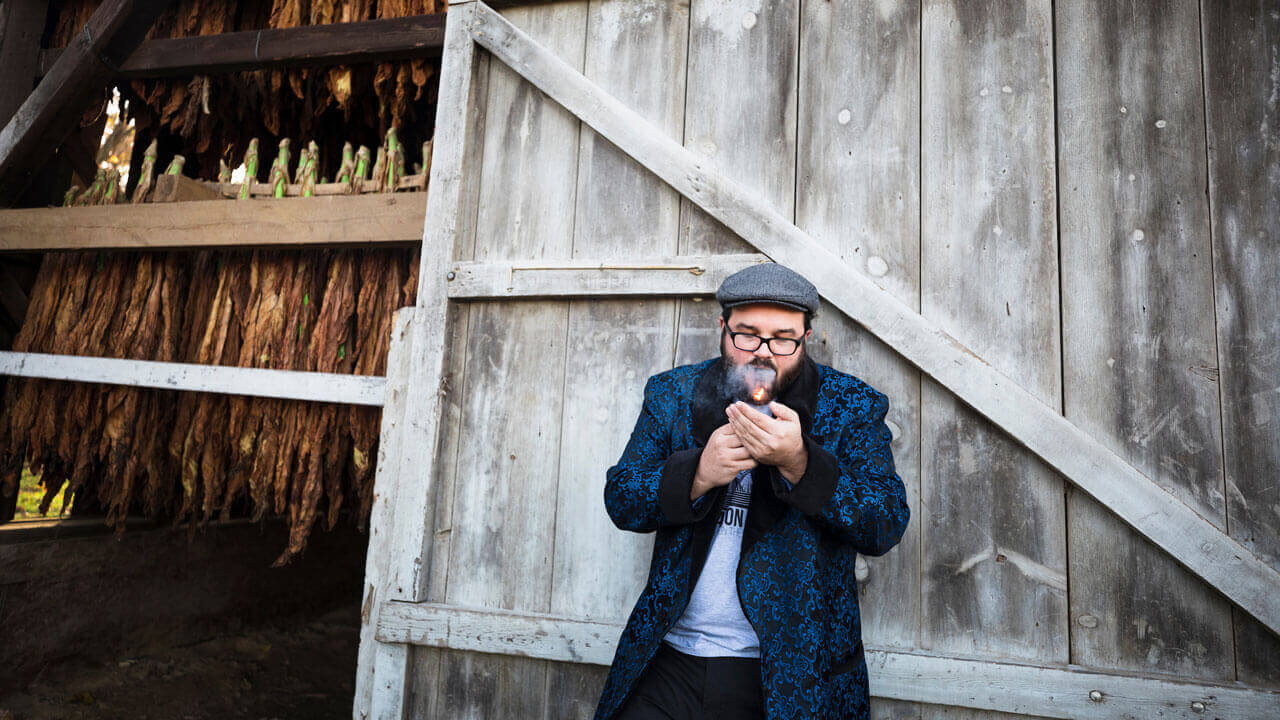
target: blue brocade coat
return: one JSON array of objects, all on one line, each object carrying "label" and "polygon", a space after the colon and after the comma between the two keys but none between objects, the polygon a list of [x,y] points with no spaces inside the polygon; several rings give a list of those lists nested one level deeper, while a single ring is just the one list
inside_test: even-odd
[{"label": "blue brocade coat", "polygon": [[[887,397],[862,381],[806,358],[798,378],[777,399],[799,414],[808,455],[807,472],[791,491],[775,467],[761,466],[752,490],[736,580],[741,604],[760,641],[762,684],[768,718],[867,718],[868,686],[854,573],[857,554],[882,555],[899,542],[910,517],[903,483],[895,471],[886,423]],[[713,430],[728,421],[723,409],[732,401],[721,391],[722,363],[718,358],[656,374],[647,381],[640,417],[619,462],[607,472],[604,500],[614,524],[625,530],[656,533],[649,579],[621,635],[595,718],[602,720],[617,715],[666,633],[683,613],[706,557],[726,490],[716,487],[696,509],[688,498],[702,449]]]}]

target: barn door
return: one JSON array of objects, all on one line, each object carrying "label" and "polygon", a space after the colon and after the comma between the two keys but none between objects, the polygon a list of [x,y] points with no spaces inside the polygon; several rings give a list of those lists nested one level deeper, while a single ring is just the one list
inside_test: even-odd
[{"label": "barn door", "polygon": [[[990,422],[1033,484],[1060,474],[1274,632],[1280,629],[1280,573],[1061,415],[1054,381],[1002,372],[1004,362],[985,359],[873,279],[884,259],[861,270],[790,220],[794,216],[820,227],[823,209],[805,205],[769,172],[778,163],[806,163],[795,153],[726,136],[714,123],[716,104],[757,101],[781,113],[760,113],[759,138],[795,132],[793,89],[753,86],[751,60],[779,42],[802,42],[793,28],[731,1],[732,17],[682,18],[679,3],[555,3],[498,14],[485,3],[470,0],[450,5],[417,306],[400,311],[391,348],[367,570],[355,716],[587,716],[648,563],[648,539],[616,532],[600,509],[600,485],[638,410],[640,384],[648,374],[715,353],[714,304],[705,301],[729,272],[769,258],[789,265],[813,280],[831,311],[847,316],[895,362],[919,369],[931,390],[915,402],[951,403],[955,427]],[[967,655],[985,649],[936,640],[922,652],[910,619],[875,630],[896,642],[868,649],[873,694],[883,698],[1057,717],[1143,716],[1155,711],[1195,718],[1209,706],[1222,715],[1256,716],[1278,700],[1266,691],[1079,669],[1052,642],[1040,648],[1031,628],[1014,627],[1012,638],[1027,637],[1027,654],[981,660]],[[1019,567],[1049,583],[1066,581],[1034,557],[1009,555]],[[741,68],[714,51],[724,36],[743,44]],[[710,38],[685,51],[681,27]],[[1056,507],[1028,490],[1030,502]],[[720,143],[732,148],[710,163]],[[952,62],[966,62],[959,42]],[[955,433],[939,426],[935,440]]]}]

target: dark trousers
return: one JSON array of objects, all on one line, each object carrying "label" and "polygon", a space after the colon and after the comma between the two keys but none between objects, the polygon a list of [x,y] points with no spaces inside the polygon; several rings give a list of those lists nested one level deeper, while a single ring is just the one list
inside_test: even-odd
[{"label": "dark trousers", "polygon": [[654,658],[645,670],[620,713],[619,720],[699,720],[703,719],[748,720],[764,717],[763,698],[759,660],[748,658],[704,658],[684,654],[663,642]]}]

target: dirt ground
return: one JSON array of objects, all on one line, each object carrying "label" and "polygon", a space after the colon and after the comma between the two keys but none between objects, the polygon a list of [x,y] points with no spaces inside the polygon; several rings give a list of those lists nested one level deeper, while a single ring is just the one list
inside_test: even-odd
[{"label": "dirt ground", "polygon": [[298,617],[251,628],[237,627],[235,621],[197,642],[178,645],[154,643],[128,657],[96,657],[88,653],[45,666],[33,681],[16,693],[0,699],[0,720],[67,720],[87,718],[128,718],[132,720],[201,720],[217,718],[247,718],[251,720],[351,718],[359,630],[359,607],[355,605],[315,617]]}]

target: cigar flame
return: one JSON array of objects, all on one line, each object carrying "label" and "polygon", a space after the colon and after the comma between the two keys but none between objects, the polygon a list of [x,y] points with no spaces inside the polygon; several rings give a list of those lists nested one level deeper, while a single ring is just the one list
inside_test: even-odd
[{"label": "cigar flame", "polygon": [[766,395],[766,388],[762,386],[756,388],[751,394],[752,399],[758,404],[762,403]]}]

